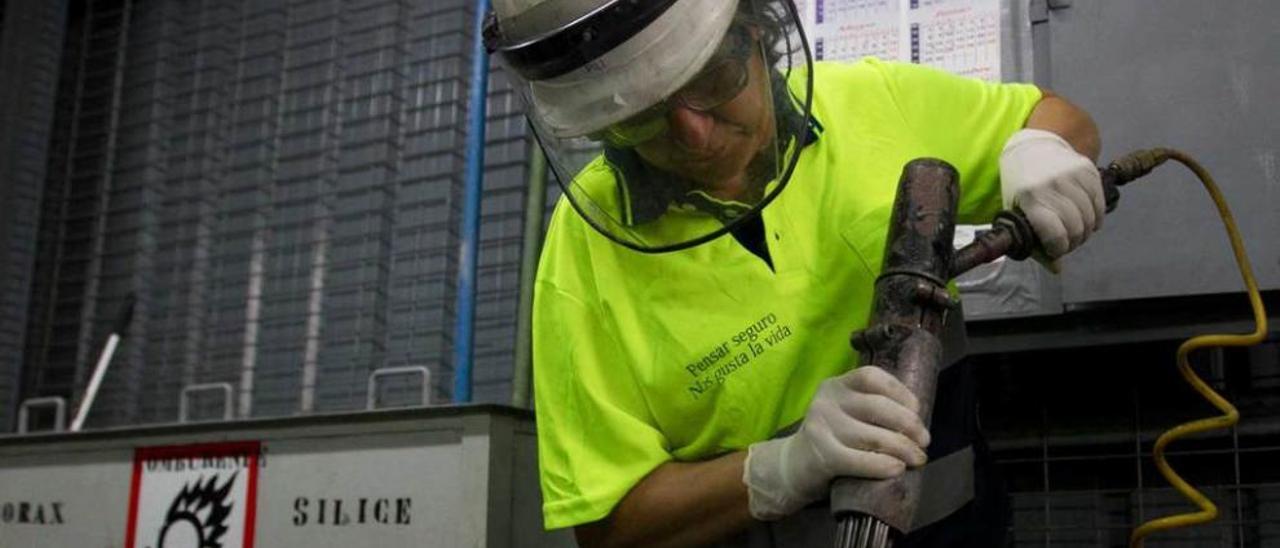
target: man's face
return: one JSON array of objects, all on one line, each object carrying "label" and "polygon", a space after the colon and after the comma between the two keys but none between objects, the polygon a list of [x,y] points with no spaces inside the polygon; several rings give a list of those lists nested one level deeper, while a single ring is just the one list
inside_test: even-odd
[{"label": "man's face", "polygon": [[634,147],[636,152],[649,164],[700,184],[703,190],[721,199],[735,199],[748,190],[747,169],[751,161],[765,148],[774,142],[775,126],[768,74],[754,33],[748,33],[752,51],[747,60],[747,81],[742,90],[726,102],[707,110],[699,110],[673,101],[666,113],[666,130],[654,138]]}]

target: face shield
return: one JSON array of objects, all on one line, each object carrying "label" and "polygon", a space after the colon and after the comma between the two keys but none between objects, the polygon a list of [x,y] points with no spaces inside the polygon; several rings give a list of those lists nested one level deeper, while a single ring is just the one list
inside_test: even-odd
[{"label": "face shield", "polygon": [[526,108],[527,116],[566,197],[584,220],[606,237],[629,248],[650,252],[684,249],[719,237],[756,214],[783,190],[808,137],[812,61],[791,0],[497,0],[485,36],[491,52],[498,54]]}]

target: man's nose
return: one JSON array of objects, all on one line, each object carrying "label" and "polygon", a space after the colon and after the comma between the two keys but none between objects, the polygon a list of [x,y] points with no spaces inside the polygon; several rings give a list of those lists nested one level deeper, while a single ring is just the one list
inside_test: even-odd
[{"label": "man's nose", "polygon": [[672,139],[680,146],[688,150],[700,150],[708,145],[715,122],[710,114],[693,110],[681,105],[673,105],[668,114],[669,133]]}]

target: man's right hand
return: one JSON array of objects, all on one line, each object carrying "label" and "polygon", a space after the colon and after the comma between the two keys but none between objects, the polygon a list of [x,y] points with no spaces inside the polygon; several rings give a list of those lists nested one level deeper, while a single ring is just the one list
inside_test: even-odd
[{"label": "man's right hand", "polygon": [[862,366],[846,374],[826,380],[820,386],[798,431],[791,436],[751,444],[744,468],[743,481],[748,486],[750,514],[758,520],[772,520],[787,516],[826,495],[831,481],[836,477],[851,476],[884,480],[902,474],[907,466],[922,466],[927,459],[924,449],[930,442],[929,433],[920,418],[918,400],[897,378],[876,366]]}]

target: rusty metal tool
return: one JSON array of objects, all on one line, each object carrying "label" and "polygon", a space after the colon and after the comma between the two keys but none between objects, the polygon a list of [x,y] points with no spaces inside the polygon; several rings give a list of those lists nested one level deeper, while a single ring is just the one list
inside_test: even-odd
[{"label": "rusty metal tool", "polygon": [[[904,167],[891,215],[882,270],[875,284],[875,293],[867,327],[851,335],[851,343],[860,354],[860,365],[874,364],[896,375],[919,399],[926,426],[931,416],[943,347],[940,336],[949,311],[959,303],[948,292],[947,281],[979,265],[1004,256],[1023,260],[1040,246],[1028,221],[1018,210],[1000,212],[991,228],[963,249],[954,250],[953,239],[959,194],[958,171],[943,160],[925,158],[911,161]],[[917,468],[889,481],[843,477],[832,484],[832,511],[838,521],[836,548],[887,548],[909,529],[919,501],[922,472]],[[1148,173],[1157,165],[1159,150],[1134,152],[1101,170],[1108,211],[1113,209],[1119,197],[1117,187]]]}]

